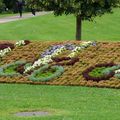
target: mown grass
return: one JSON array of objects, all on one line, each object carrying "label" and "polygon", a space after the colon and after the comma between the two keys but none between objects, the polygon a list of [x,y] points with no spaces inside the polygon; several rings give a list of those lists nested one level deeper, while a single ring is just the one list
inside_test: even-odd
[{"label": "mown grass", "polygon": [[[69,16],[65,16],[65,15],[57,17],[56,18],[53,14],[49,14],[49,15],[40,16],[38,17],[34,17],[30,19],[22,20],[8,23],[2,24],[0,24],[0,39],[3,40],[17,40],[22,39],[39,40],[43,40],[41,41],[48,40],[52,40],[50,41],[57,40],[74,40],[75,38],[75,17],[71,15]],[[120,26],[119,22],[120,18],[120,9],[115,9],[114,12],[114,14],[107,14],[102,17],[97,17],[94,22],[89,22],[87,21],[83,22],[82,33],[82,39],[84,40],[88,40],[107,41],[119,41],[120,39]]]},{"label": "mown grass", "polygon": [[0,18],[2,18],[12,16],[13,16],[17,14],[5,13],[0,13]]},{"label": "mown grass", "polygon": [[[12,85],[4,84],[0,84],[0,120],[81,120],[79,119],[86,120],[119,120],[120,118],[119,113],[120,115],[120,101],[119,103],[120,97],[120,92],[119,90],[111,89],[107,89],[101,88],[103,89],[95,88],[78,87],[60,86],[51,86],[31,85],[24,85],[10,84]],[[49,111],[51,115],[44,117],[18,117],[13,114],[20,111],[35,111],[33,110],[38,110]]]}]

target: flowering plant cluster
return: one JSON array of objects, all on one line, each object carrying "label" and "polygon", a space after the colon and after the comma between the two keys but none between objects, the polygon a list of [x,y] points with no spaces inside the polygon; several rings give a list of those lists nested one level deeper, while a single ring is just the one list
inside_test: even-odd
[{"label": "flowering plant cluster", "polygon": [[61,49],[59,48],[64,48],[64,50],[72,50],[77,46],[73,44],[66,44],[64,45],[56,45],[52,46],[44,52],[41,54],[41,56],[42,58],[46,56],[46,55],[50,55],[54,53],[54,52],[57,53],[56,50]]},{"label": "flowering plant cluster", "polygon": [[115,71],[115,74],[120,74],[120,69],[119,69]]},{"label": "flowering plant cluster", "polygon": [[29,44],[31,42],[28,40],[21,40],[15,43],[17,44],[14,45],[19,46],[23,46]]},{"label": "flowering plant cluster", "polygon": [[89,46],[94,44],[94,43],[90,41],[88,42],[82,42],[82,43],[79,48],[78,46],[77,46],[73,44],[58,45],[51,46],[49,50],[48,48],[45,52],[44,51],[41,55],[42,58],[39,59],[33,63],[34,64],[30,66],[25,69],[24,73],[26,73],[31,70],[35,69],[35,68],[40,66],[43,65],[47,64],[54,61],[53,60],[52,58],[53,58],[58,55],[65,51],[66,50],[72,50],[72,53],[67,57],[73,58],[78,51]]},{"label": "flowering plant cluster", "polygon": [[3,57],[4,56],[11,51],[11,48],[9,47],[7,48],[6,48],[2,50],[0,50],[0,57]]},{"label": "flowering plant cluster", "polygon": [[55,56],[60,54],[61,53],[65,50],[65,47],[63,46],[59,47],[58,48],[54,50],[54,53],[53,51],[51,55],[47,55],[42,58],[39,59],[33,63],[34,64],[30,66],[25,69],[24,73],[29,72],[27,71],[33,70],[33,69],[42,65],[48,64],[49,63],[53,61],[52,58],[52,57],[56,57]]},{"label": "flowering plant cluster", "polygon": [[91,46],[96,46],[96,43],[94,42],[89,41],[87,42],[83,42],[79,45],[81,46],[77,46],[73,49],[71,55],[70,53],[68,57],[72,58],[75,57],[76,54],[83,49],[88,47]]},{"label": "flowering plant cluster", "polygon": [[30,43],[30,41],[28,40],[21,40],[23,41],[19,41],[15,43],[15,45],[11,43],[6,43],[0,44],[0,57],[3,57],[4,56],[11,51],[12,51],[12,48],[13,50],[15,46],[17,46],[26,45]]}]

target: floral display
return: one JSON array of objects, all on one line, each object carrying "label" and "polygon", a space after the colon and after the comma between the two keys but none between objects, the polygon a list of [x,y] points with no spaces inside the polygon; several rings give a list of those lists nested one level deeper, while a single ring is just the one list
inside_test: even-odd
[{"label": "floral display", "polygon": [[21,40],[15,43],[17,44],[14,45],[19,46],[23,46],[29,44],[31,42],[28,40]]},{"label": "floral display", "polygon": [[4,76],[8,77],[19,76],[20,74],[21,73],[16,72],[16,67],[19,65],[24,64],[27,62],[25,61],[17,61],[15,62],[1,66],[0,69],[0,76]]},{"label": "floral display", "polygon": [[52,46],[44,52],[41,54],[41,56],[42,58],[46,56],[46,55],[50,55],[54,53],[56,50],[61,48],[64,47],[64,50],[72,50],[77,46],[74,44],[72,44],[68,43],[70,44],[60,45],[56,45]]},{"label": "floral display", "polygon": [[0,57],[3,57],[4,56],[11,51],[11,48],[9,47],[7,48],[6,48],[2,50],[0,50]]},{"label": "floral display", "polygon": [[106,72],[102,72],[107,68],[109,68],[115,66],[115,64],[113,63],[106,63],[102,64],[98,64],[93,67],[90,67],[83,72],[83,76],[84,76],[86,80],[91,80],[99,82],[99,81],[104,80],[108,80],[112,77],[114,76],[114,72],[112,71],[111,70],[105,73]]},{"label": "floral display", "polygon": [[112,63],[106,63],[102,64],[98,64],[93,67],[91,67],[87,69],[83,72],[83,76],[87,79],[85,80],[91,80],[99,82],[99,81],[104,80],[108,80],[112,77],[114,76],[115,77],[120,78],[120,72],[119,68],[120,70],[120,65],[119,65]]},{"label": "floral display", "polygon": [[21,40],[23,41],[19,41],[15,43],[15,45],[11,43],[4,43],[0,44],[0,57],[3,57],[4,56],[11,51],[13,51],[11,50],[15,48],[15,46],[17,46],[26,45],[30,43],[30,41],[26,40]]},{"label": "floral display", "polygon": [[[86,86],[103,87],[116,88],[120,88],[120,59],[119,55],[120,47],[120,43],[118,42],[114,43],[106,42],[98,42],[97,44],[93,42],[71,41],[63,41],[61,42],[33,42],[24,47],[17,47],[13,50],[7,55],[1,59],[1,67],[2,69],[4,65],[10,65],[8,64],[14,63],[19,60],[24,60],[28,62],[24,63],[14,66],[10,66],[4,69],[4,72],[1,73],[0,79],[0,83],[16,83],[37,84],[59,85],[69,85]],[[63,72],[58,76],[51,78],[56,72],[59,69],[51,69],[53,66],[64,67],[64,74]],[[87,80],[84,76],[83,72],[90,68],[91,67],[92,67],[91,71],[89,71],[88,75],[93,78]],[[37,66],[33,69],[24,74],[25,70],[33,65]],[[47,50],[53,50],[53,46],[61,46],[48,53],[44,54]],[[34,72],[38,70],[39,70],[45,66],[47,65],[50,66],[46,69],[42,71]],[[70,57],[68,56],[74,51],[74,55]],[[8,47],[1,47],[1,50],[10,47],[6,45]],[[104,65],[106,64],[112,64],[113,66]],[[44,56],[40,56],[40,52],[41,53],[45,55]],[[5,42],[1,42],[2,46]],[[99,66],[100,64],[105,64],[102,66]],[[31,76],[32,78],[29,77]]]},{"label": "floral display", "polygon": [[91,46],[96,46],[96,42],[93,42],[89,41],[87,42],[83,42],[79,45],[81,46],[77,46],[72,50],[71,55],[70,53],[68,57],[73,58],[71,57],[75,57],[77,53],[83,49],[88,47]]},{"label": "floral display", "polygon": [[[52,66],[50,67],[47,63],[46,65],[37,70],[34,71],[29,77],[29,79],[35,82],[46,82],[54,79],[55,78],[56,78],[63,74],[64,70],[65,69],[61,66]],[[49,71],[49,74],[47,74],[47,71]],[[48,75],[45,75],[46,74]]]},{"label": "floral display", "polygon": [[39,66],[47,64],[53,61],[52,58],[52,57],[56,57],[54,56],[61,54],[59,53],[63,53],[61,52],[65,50],[65,47],[63,46],[59,47],[58,49],[54,50],[54,51],[51,55],[47,55],[44,57],[39,59],[33,63],[34,64],[30,66],[25,69],[24,73],[25,73],[36,68],[36,67],[40,67]]},{"label": "floral display", "polygon": [[116,70],[115,69],[115,74],[120,74],[120,69]]}]

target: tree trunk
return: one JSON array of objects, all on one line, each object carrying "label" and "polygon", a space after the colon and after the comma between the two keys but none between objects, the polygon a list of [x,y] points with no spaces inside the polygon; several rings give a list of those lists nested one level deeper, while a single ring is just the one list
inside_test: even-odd
[{"label": "tree trunk", "polygon": [[82,27],[82,19],[80,15],[76,17],[76,40],[81,40]]}]

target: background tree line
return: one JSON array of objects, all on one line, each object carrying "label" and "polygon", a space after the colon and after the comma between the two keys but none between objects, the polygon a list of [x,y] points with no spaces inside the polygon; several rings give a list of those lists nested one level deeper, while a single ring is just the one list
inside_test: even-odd
[{"label": "background tree line", "polygon": [[[0,13],[8,12],[12,13],[16,13],[17,12],[17,8],[16,3],[17,0],[0,0]],[[34,7],[35,9],[39,11],[40,9],[41,11],[41,8],[37,6],[37,2],[39,1],[33,0],[23,0],[24,3],[25,1],[24,10],[25,11],[30,11],[30,9]]]}]

